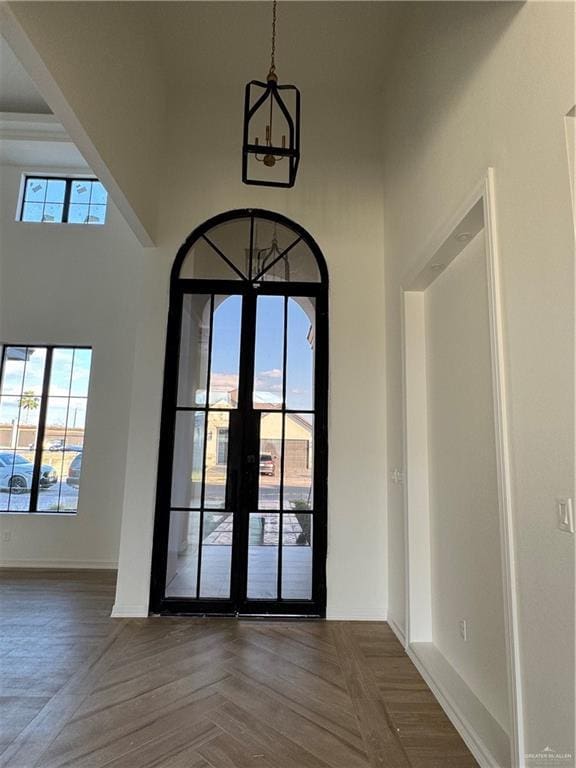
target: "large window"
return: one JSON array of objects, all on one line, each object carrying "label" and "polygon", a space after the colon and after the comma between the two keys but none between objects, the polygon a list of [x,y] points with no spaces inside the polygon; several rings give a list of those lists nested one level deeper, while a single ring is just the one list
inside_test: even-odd
[{"label": "large window", "polygon": [[104,224],[106,216],[107,192],[101,183],[96,179],[55,177],[26,176],[25,181],[23,198],[19,217],[22,222],[97,224]]},{"label": "large window", "polygon": [[84,434],[92,351],[88,348],[44,346],[17,346],[7,345],[3,347],[0,370],[0,512],[76,513],[78,505],[78,497],[84,445]]}]

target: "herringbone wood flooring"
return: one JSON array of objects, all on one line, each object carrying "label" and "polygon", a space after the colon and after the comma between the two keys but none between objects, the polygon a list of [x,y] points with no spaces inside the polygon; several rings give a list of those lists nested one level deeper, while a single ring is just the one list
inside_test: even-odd
[{"label": "herringbone wood flooring", "polygon": [[0,648],[0,767],[5,768],[342,768],[470,768],[476,764],[386,623],[324,622],[267,622],[224,619],[160,618],[133,620],[110,620],[115,574],[98,572],[3,571],[1,605],[3,633]]}]

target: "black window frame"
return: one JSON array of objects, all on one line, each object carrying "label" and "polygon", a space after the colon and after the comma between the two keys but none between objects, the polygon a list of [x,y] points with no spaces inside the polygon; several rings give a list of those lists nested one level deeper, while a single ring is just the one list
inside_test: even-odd
[{"label": "black window frame", "polygon": [[[48,406],[50,379],[52,370],[52,359],[54,351],[58,349],[88,350],[93,354],[93,347],[89,345],[55,344],[43,344],[0,342],[0,387],[3,380],[4,366],[7,359],[7,350],[11,348],[29,348],[46,350],[46,360],[43,374],[42,391],[38,398],[40,400],[38,425],[36,436],[36,444],[34,448],[34,466],[29,506],[28,510],[20,510],[0,509],[0,515],[26,515],[31,514],[62,515],[73,516],[78,514],[78,510],[63,510],[51,511],[37,508],[40,485],[40,476],[46,429],[46,419]],[[86,398],[88,402],[90,389],[90,380],[89,380]],[[92,360],[91,358],[90,378],[92,374]],[[15,453],[19,450],[16,446]],[[0,388],[0,398],[2,393]]]},{"label": "black window frame", "polygon": [[[106,190],[107,197],[105,205],[104,220],[101,222],[72,222],[68,221],[69,213],[71,202],[72,184],[76,182],[81,182],[92,183],[96,182],[101,183],[100,179],[94,176],[70,176],[26,173],[23,176],[23,183],[22,192],[17,221],[20,223],[33,224],[69,224],[83,226],[89,225],[96,226],[104,226],[106,223],[106,219],[108,211],[108,191]],[[63,181],[65,184],[65,193],[63,203],[62,220],[53,222],[27,220],[23,218],[26,203],[35,202],[35,201],[26,200],[26,191],[29,180],[47,181]],[[46,200],[41,205],[46,206]],[[91,203],[88,203],[88,209]]]}]

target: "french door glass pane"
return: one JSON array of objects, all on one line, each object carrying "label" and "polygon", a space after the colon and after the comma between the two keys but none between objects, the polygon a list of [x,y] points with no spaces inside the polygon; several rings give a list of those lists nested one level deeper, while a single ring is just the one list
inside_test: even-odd
[{"label": "french door glass pane", "polygon": [[180,277],[186,279],[212,279],[241,280],[242,278],[218,253],[214,248],[206,239],[201,238],[192,245],[184,260],[180,272]]},{"label": "french door glass pane", "polygon": [[284,310],[285,298],[280,296],[259,296],[257,303],[255,359],[253,390],[253,407],[257,409],[281,408],[283,403],[284,339]]},{"label": "french door glass pane", "polygon": [[217,408],[236,408],[238,399],[242,298],[236,294],[232,296],[214,296],[214,305],[210,383],[210,405]]},{"label": "french door glass pane", "polygon": [[224,255],[244,277],[248,277],[249,264],[250,234],[251,224],[249,219],[241,218],[224,222],[207,234],[208,239],[214,246],[212,259],[226,264],[220,253]]},{"label": "french door glass pane", "polygon": [[205,413],[197,411],[179,411],[176,416],[176,427],[175,431],[171,507],[198,508],[201,502],[205,423]]},{"label": "french door glass pane", "polygon": [[248,599],[277,599],[279,525],[280,513],[250,513],[248,553],[247,594]]},{"label": "french door glass pane", "polygon": [[314,351],[315,329],[315,298],[302,297],[304,298],[289,298],[287,310],[287,345],[286,378],[286,408],[293,410],[314,410]]},{"label": "french door glass pane", "polygon": [[312,414],[306,413],[285,413],[284,467],[283,483],[284,487],[284,510],[311,510],[313,506],[313,466],[314,444],[314,418]]},{"label": "french door glass pane", "polygon": [[224,599],[230,597],[231,562],[233,529],[233,515],[227,512],[220,513],[204,512],[203,517],[201,559],[200,598],[211,598]]},{"label": "french door glass pane", "polygon": [[[224,509],[226,500],[226,487],[228,464],[228,447],[229,413],[218,411],[208,411],[208,420],[205,471],[205,496],[204,507],[212,509]],[[221,434],[226,434],[226,441],[223,448],[222,439],[218,440]]]},{"label": "french door glass pane", "polygon": [[281,595],[283,599],[312,599],[312,515],[308,513],[296,512],[292,514],[283,514],[282,552],[282,576]]},{"label": "french door glass pane", "polygon": [[260,273],[262,281],[280,281],[284,282],[290,279],[288,253],[286,259],[276,260],[281,254],[298,240],[298,236],[293,230],[273,221],[256,218],[254,224],[254,241],[252,279],[256,279]]},{"label": "french door glass pane", "polygon": [[321,282],[321,277],[317,262],[315,257],[308,245],[302,240],[290,250],[288,255],[289,269],[289,280],[296,282]]},{"label": "french door glass pane", "polygon": [[260,416],[260,444],[259,467],[259,489],[258,506],[260,510],[267,509],[280,510],[281,471],[282,443],[283,434],[282,430],[283,422],[283,417],[281,413],[273,412],[262,412]]},{"label": "french door glass pane", "polygon": [[208,372],[208,360],[210,340],[210,323],[211,297],[207,295],[188,294],[184,297],[182,313],[178,382],[178,405],[184,407],[191,407],[205,404]]},{"label": "french door glass pane", "polygon": [[172,510],[170,514],[166,579],[166,596],[171,597],[183,597],[196,598],[197,592],[200,511],[176,511]]}]

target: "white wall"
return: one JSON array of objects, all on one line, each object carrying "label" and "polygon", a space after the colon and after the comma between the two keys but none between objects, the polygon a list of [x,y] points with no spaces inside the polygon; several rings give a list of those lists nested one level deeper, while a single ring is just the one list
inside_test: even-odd
[{"label": "white wall", "polygon": [[68,566],[113,566],[117,563],[125,470],[128,418],[131,392],[136,301],[139,289],[140,246],[113,204],[109,203],[106,225],[94,226],[23,223],[15,221],[22,172],[28,169],[4,165],[0,170],[0,342],[23,344],[64,344],[93,346],[93,355],[85,438],[85,450],[77,515],[0,514],[0,531],[10,531],[11,540],[1,542],[0,563],[23,565],[28,563]]},{"label": "white wall", "polygon": [[[564,124],[564,117],[574,104],[574,4],[534,2],[522,5],[502,3],[438,3],[406,4],[403,35],[399,36],[396,66],[392,67],[384,106],[387,119],[383,147],[386,158],[385,221],[386,225],[388,454],[389,467],[402,465],[400,320],[399,289],[403,276],[415,265],[432,236],[452,215],[491,165],[495,170],[510,411],[515,533],[517,547],[521,656],[528,753],[538,753],[547,745],[558,751],[574,752],[574,538],[556,529],[555,498],[574,495],[574,250]],[[390,567],[389,616],[401,627],[405,626],[403,505],[400,489],[391,485],[388,510]]]}]

